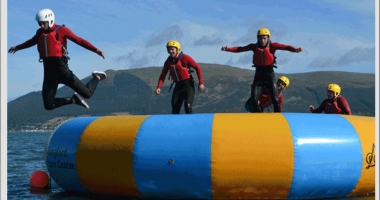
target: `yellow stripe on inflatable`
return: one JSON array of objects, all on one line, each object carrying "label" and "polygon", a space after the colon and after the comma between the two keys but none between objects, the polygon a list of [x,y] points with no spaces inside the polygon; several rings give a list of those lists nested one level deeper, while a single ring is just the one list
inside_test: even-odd
[{"label": "yellow stripe on inflatable", "polygon": [[213,199],[248,199],[254,197],[259,199],[286,198],[290,190],[292,179],[294,164],[294,150],[291,132],[286,118],[281,114],[272,114],[263,113],[259,114],[215,114],[214,117],[212,133],[211,168]]},{"label": "yellow stripe on inflatable", "polygon": [[[358,182],[354,190],[350,194],[349,196],[359,195],[374,194],[375,182],[375,144],[373,143],[375,140],[375,126],[374,119],[373,117],[353,116],[341,115],[344,117],[353,125],[357,132],[361,143],[363,156],[362,173]],[[369,133],[374,133],[374,134],[367,134]]]},{"label": "yellow stripe on inflatable", "polygon": [[[142,122],[149,116],[119,116],[115,117],[109,116],[97,119],[86,128],[83,133],[77,149],[77,156],[76,160],[78,174],[83,184],[91,193],[102,194],[110,194],[132,196],[142,198],[138,190],[134,179],[133,172],[132,155],[135,137]],[[116,141],[114,138],[118,138]]]}]

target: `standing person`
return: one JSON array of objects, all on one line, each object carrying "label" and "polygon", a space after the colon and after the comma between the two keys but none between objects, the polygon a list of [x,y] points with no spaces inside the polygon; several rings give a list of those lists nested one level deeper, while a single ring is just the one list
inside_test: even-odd
[{"label": "standing person", "polygon": [[186,114],[190,114],[193,113],[192,106],[195,94],[194,84],[194,80],[191,74],[191,68],[195,69],[197,74],[199,83],[198,88],[201,93],[205,89],[202,77],[202,71],[200,66],[188,55],[181,52],[181,47],[179,42],[175,40],[172,40],[167,43],[166,47],[169,54],[169,56],[165,62],[161,74],[159,78],[157,87],[156,94],[159,95],[167,73],[170,71],[170,76],[175,84],[175,86],[172,97],[171,102],[172,110],[172,114],[179,114],[183,102]]},{"label": "standing person", "polygon": [[346,99],[341,95],[340,96],[341,89],[339,85],[334,83],[330,83],[326,88],[327,92],[327,99],[325,99],[319,107],[315,109],[313,105],[310,105],[308,109],[310,111],[313,113],[319,113],[323,112],[327,114],[341,114],[352,115],[352,113],[348,103]]},{"label": "standing person", "polygon": [[[36,20],[40,27],[32,38],[21,44],[11,47],[8,52],[13,54],[17,51],[31,47],[37,44],[40,60],[38,61],[43,62],[44,70],[44,77],[42,89],[43,102],[45,110],[51,110],[69,104],[76,104],[84,107],[88,109],[88,105],[79,95],[83,96],[85,98],[90,98],[93,94],[99,82],[106,79],[106,72],[94,71],[92,73],[93,78],[85,85],[77,78],[69,68],[68,65],[67,39],[68,39],[85,48],[96,53],[105,59],[104,53],[100,50],[84,39],[77,36],[67,27],[55,24],[55,16],[51,9],[41,9],[36,15]],[[64,84],[72,88],[75,92],[72,97],[62,98],[57,98],[55,97],[57,90],[59,84]]]},{"label": "standing person", "polygon": [[[281,76],[277,81],[278,101],[279,101],[280,113],[282,110],[282,106],[283,98],[282,91],[290,85],[290,80],[285,76]],[[263,112],[265,108],[267,108],[273,105],[270,94],[269,93],[267,88],[263,86],[262,91],[262,92],[258,102],[260,107],[261,112]],[[245,106],[245,108],[248,112],[252,112],[252,108],[253,109],[250,102],[251,102],[251,98],[249,98],[246,103]]]},{"label": "standing person", "polygon": [[253,81],[251,92],[251,96],[252,112],[260,112],[260,107],[258,103],[259,98],[261,95],[262,87],[264,86],[267,88],[272,100],[274,108],[274,112],[281,112],[278,99],[276,92],[276,84],[275,79],[274,72],[273,68],[276,67],[276,58],[274,54],[276,50],[286,50],[292,52],[300,52],[304,49],[300,47],[298,48],[288,45],[281,44],[276,42],[271,42],[270,37],[270,31],[266,28],[260,28],[257,33],[257,43],[252,43],[245,46],[238,46],[232,47],[222,46],[221,50],[224,51],[234,52],[238,52],[253,51],[253,65],[256,69],[255,75]]}]

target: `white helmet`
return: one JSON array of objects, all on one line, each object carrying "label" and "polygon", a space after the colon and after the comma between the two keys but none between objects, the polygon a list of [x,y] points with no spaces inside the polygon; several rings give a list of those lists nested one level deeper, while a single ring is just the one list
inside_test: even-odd
[{"label": "white helmet", "polygon": [[48,21],[49,27],[52,27],[55,21],[55,17],[53,11],[49,9],[43,9],[39,11],[36,15],[36,21]]}]

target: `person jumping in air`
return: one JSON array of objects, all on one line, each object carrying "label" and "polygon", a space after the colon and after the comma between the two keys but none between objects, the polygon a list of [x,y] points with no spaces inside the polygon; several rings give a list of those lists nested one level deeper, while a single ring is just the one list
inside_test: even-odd
[{"label": "person jumping in air", "polygon": [[158,96],[161,92],[161,88],[164,82],[167,73],[170,71],[170,76],[175,84],[175,86],[172,97],[171,102],[172,110],[172,114],[179,114],[181,109],[183,102],[186,114],[193,114],[192,106],[195,95],[194,80],[191,74],[191,68],[195,69],[198,77],[199,83],[198,89],[201,93],[205,89],[202,77],[202,71],[200,66],[188,55],[181,52],[181,47],[179,42],[175,40],[172,40],[167,43],[166,47],[169,54],[169,56],[165,62],[161,73],[158,82],[156,93]]},{"label": "person jumping in air", "polygon": [[[290,83],[290,80],[285,76],[281,76],[277,81],[278,98],[280,110],[281,113],[282,109],[282,105],[283,99],[282,91],[288,87],[289,87]],[[262,92],[258,102],[260,107],[260,111],[264,113],[264,109],[269,107],[273,105],[271,98],[266,87],[262,87]],[[253,108],[252,109],[251,98],[250,98],[246,101],[245,108],[247,112],[252,112]]]},{"label": "person jumping in air", "polygon": [[251,96],[252,112],[260,112],[260,106],[258,103],[259,98],[261,95],[262,87],[264,86],[267,88],[273,104],[274,112],[281,112],[281,111],[277,95],[277,88],[275,80],[274,72],[273,68],[276,67],[276,63],[275,50],[286,50],[292,52],[300,52],[304,49],[300,47],[298,48],[288,45],[281,44],[276,42],[271,42],[270,37],[270,31],[266,28],[260,28],[257,33],[257,43],[252,43],[245,46],[238,46],[232,47],[222,46],[221,50],[224,51],[234,52],[238,52],[253,51],[253,65],[256,69],[255,75],[253,81],[251,92]]},{"label": "person jumping in air", "polygon": [[334,83],[330,83],[326,88],[327,92],[327,99],[325,99],[319,107],[315,109],[313,105],[310,105],[308,109],[310,111],[313,113],[321,113],[323,112],[327,114],[341,114],[352,115],[352,113],[348,103],[346,99],[341,95],[339,94],[341,93],[341,89],[339,85]]},{"label": "person jumping in air", "polygon": [[[43,102],[45,110],[52,110],[59,107],[70,104],[76,104],[84,107],[88,109],[88,104],[80,97],[90,98],[93,94],[99,82],[107,78],[106,73],[101,71],[93,71],[92,74],[93,78],[85,85],[77,78],[69,68],[68,65],[67,39],[68,39],[85,48],[96,53],[105,59],[105,56],[103,52],[84,39],[77,36],[68,28],[62,25],[55,24],[55,16],[51,9],[41,9],[36,15],[36,20],[40,27],[32,38],[21,44],[12,47],[7,51],[10,53],[14,53],[19,50],[25,49],[33,46],[37,44],[37,48],[40,56],[40,62],[43,62],[44,70],[44,77],[42,89]],[[62,98],[57,98],[55,97],[57,90],[59,84],[64,84],[73,89],[75,92],[72,97]]]}]

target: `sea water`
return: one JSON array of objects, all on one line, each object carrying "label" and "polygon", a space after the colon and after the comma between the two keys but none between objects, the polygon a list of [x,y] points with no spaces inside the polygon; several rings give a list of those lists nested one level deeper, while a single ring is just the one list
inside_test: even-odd
[{"label": "sea water", "polygon": [[45,163],[45,147],[51,132],[8,132],[7,147],[8,147],[7,154],[7,199],[12,199],[23,200],[34,199],[51,200],[55,199],[64,200],[73,200],[112,199],[134,199],[132,198],[127,198],[123,197],[91,195],[67,192],[60,187],[52,180],[49,189],[35,189],[30,186],[30,178],[33,172],[37,170],[48,172]]}]

